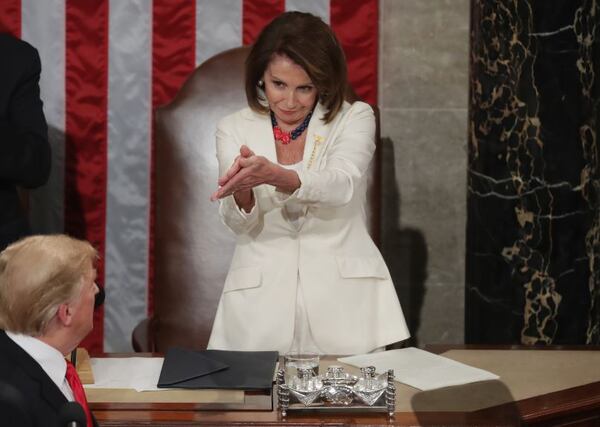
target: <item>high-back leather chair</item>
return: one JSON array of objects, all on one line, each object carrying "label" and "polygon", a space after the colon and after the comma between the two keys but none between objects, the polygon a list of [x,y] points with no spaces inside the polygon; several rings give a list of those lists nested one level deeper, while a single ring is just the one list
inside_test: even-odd
[{"label": "high-back leather chair", "polygon": [[[217,186],[218,170],[215,141],[216,124],[221,118],[246,106],[244,87],[244,62],[249,51],[249,47],[240,47],[216,55],[199,66],[186,81],[172,102],[156,111],[156,150],[155,159],[156,181],[154,316],[145,320],[136,327],[132,335],[132,344],[136,351],[164,352],[171,346],[199,349],[206,349],[218,303],[235,245],[235,237],[220,221],[217,204],[208,201]],[[379,195],[377,183],[370,194],[372,234],[378,243],[378,217]],[[371,168],[372,183],[379,182],[377,157]],[[348,100],[355,100],[351,93]]]}]

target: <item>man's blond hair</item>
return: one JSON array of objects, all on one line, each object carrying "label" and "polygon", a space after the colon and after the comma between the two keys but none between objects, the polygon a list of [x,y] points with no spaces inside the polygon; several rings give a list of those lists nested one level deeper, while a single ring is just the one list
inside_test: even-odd
[{"label": "man's blond hair", "polygon": [[97,257],[97,251],[87,242],[64,235],[38,235],[25,238],[7,247],[0,255],[0,329],[32,336],[38,336],[44,333],[48,324],[57,312],[59,306],[77,297],[82,289],[83,279],[91,262],[93,266]]}]

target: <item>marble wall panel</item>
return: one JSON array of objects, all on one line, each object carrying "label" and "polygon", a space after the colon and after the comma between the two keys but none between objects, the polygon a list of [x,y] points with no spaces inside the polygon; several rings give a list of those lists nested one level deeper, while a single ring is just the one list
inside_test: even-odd
[{"label": "marble wall panel", "polygon": [[499,2],[472,0],[468,201],[466,303],[466,341],[476,343],[566,344],[600,343],[600,169],[598,151],[598,126],[600,107],[600,3],[596,0],[566,0],[549,2],[538,0],[515,0]]},{"label": "marble wall panel", "polygon": [[459,343],[463,341],[464,273],[466,158],[466,132],[467,110],[385,110],[382,115],[382,122],[396,125],[383,131],[389,136],[384,140],[383,153],[383,170],[384,180],[383,191],[385,219],[382,241],[384,255],[394,277],[403,307],[408,316],[411,329],[419,343],[443,342]]},{"label": "marble wall panel", "polygon": [[469,0],[463,0],[384,0],[382,4],[382,19],[383,23],[380,40],[383,49],[380,105],[386,108],[466,108],[468,93],[466,82],[468,60]]},{"label": "marble wall panel", "polygon": [[469,0],[383,0],[381,4],[380,73],[380,107],[382,116],[383,156],[383,187],[382,250],[394,279],[409,326],[414,336],[412,344],[440,343],[462,343],[464,322],[464,283],[467,143]]}]

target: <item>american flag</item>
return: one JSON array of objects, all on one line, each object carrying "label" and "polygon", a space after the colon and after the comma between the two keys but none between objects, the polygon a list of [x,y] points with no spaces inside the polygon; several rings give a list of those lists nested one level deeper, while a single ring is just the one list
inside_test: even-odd
[{"label": "american flag", "polygon": [[0,5],[0,31],[9,32],[27,41],[38,49],[42,61],[41,90],[53,153],[53,166],[49,183],[30,194],[31,224],[36,233],[64,232],[90,241],[99,251],[98,284],[106,290],[105,304],[95,313],[95,329],[82,344],[91,351],[129,351],[131,333],[136,324],[152,313],[153,251],[153,109],[169,101],[195,67],[211,56],[229,48],[251,44],[265,24],[285,10],[299,10],[315,14],[331,25],[343,45],[348,63],[350,81],[358,95],[371,104],[377,103],[379,0],[1,0]]}]

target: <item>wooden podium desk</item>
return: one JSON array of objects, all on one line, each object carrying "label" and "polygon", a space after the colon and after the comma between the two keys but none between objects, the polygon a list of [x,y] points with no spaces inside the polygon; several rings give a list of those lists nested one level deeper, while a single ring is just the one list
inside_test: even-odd
[{"label": "wooden podium desk", "polygon": [[[206,410],[207,406],[193,403],[138,403],[92,402],[90,406],[101,426],[208,426],[212,425],[283,426],[340,426],[344,425],[397,426],[423,425],[428,426],[492,426],[534,425],[539,426],[600,426],[600,347],[551,347],[529,348],[513,346],[491,347],[461,346],[430,346],[425,349],[455,360],[490,371],[500,376],[499,381],[489,381],[422,392],[406,385],[397,383],[396,415],[391,419],[384,413],[290,413],[283,419],[276,409],[256,410],[255,402],[265,396],[246,396],[246,407],[234,404],[235,410],[228,410],[226,405],[217,410]],[[324,364],[333,363],[325,359]]]}]

